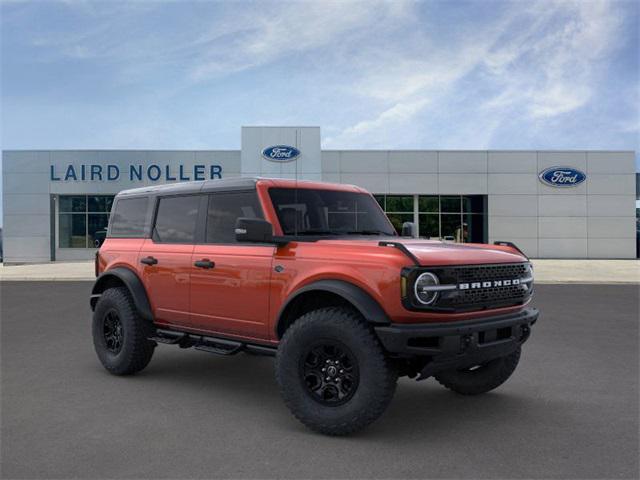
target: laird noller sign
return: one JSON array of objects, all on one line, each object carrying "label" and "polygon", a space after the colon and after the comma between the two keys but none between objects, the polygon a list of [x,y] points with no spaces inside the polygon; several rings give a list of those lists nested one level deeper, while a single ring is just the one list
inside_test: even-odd
[{"label": "laird noller sign", "polygon": [[163,165],[151,164],[147,165],[137,164],[131,164],[125,167],[113,164],[85,164],[77,165],[69,164],[60,170],[54,165],[50,165],[50,180],[67,182],[80,181],[115,181],[127,179],[132,182],[139,181],[161,181],[165,182],[172,181],[183,181],[215,179],[222,179],[222,166],[215,164],[197,164],[187,168],[183,165]]}]

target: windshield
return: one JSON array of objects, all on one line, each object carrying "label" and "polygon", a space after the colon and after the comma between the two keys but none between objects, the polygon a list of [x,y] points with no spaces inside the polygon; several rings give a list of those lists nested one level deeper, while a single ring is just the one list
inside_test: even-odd
[{"label": "windshield", "polygon": [[395,230],[375,200],[369,194],[343,191],[281,188],[270,188],[269,193],[284,235],[373,235],[396,236]]}]

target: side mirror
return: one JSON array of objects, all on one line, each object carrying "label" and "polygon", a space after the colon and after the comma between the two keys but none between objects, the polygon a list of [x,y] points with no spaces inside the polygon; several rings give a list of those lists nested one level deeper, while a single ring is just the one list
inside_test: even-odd
[{"label": "side mirror", "polygon": [[415,237],[415,224],[412,222],[404,222],[402,226],[401,236],[404,237]]},{"label": "side mirror", "polygon": [[267,221],[262,219],[241,217],[237,219],[235,229],[236,240],[239,242],[266,243],[274,243],[272,225]]}]

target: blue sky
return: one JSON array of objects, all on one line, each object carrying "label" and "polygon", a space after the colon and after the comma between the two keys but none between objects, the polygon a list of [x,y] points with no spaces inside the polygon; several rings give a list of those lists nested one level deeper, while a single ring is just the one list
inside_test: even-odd
[{"label": "blue sky", "polygon": [[640,149],[639,88],[639,3],[635,1],[393,2],[182,2],[2,1],[2,110],[1,147],[5,149],[113,148],[238,149],[241,125],[321,125],[324,148],[533,149]]}]

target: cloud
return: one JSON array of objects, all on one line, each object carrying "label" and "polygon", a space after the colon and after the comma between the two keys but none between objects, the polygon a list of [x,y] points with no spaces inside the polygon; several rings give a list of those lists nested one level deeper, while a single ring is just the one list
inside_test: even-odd
[{"label": "cloud", "polygon": [[[137,142],[179,145],[212,142],[237,142],[225,138],[237,125],[258,123],[321,124],[326,148],[521,148],[585,146],[601,138],[601,148],[625,143],[638,131],[637,59],[629,61],[630,43],[637,42],[638,3],[598,1],[471,2],[356,1],[230,2],[104,2],[72,0],[64,2],[33,2],[3,5],[3,101],[12,118],[27,110],[34,112],[21,129],[27,132],[50,129],[39,111],[58,107],[68,115],[69,130],[81,129],[84,115],[93,115],[96,131],[113,132],[109,136],[133,147]],[[13,122],[3,129],[20,134],[20,125]],[[74,131],[65,145],[78,141]],[[61,138],[55,130],[47,140]],[[113,121],[123,128],[112,129]],[[610,72],[618,67],[619,77]]]},{"label": "cloud", "polygon": [[618,32],[624,19],[624,12],[618,4],[605,1],[573,2],[559,2],[511,3],[506,11],[487,24],[471,23],[449,43],[439,42],[426,32],[412,40],[427,47],[422,49],[404,45],[406,54],[392,53],[398,57],[383,71],[371,69],[363,74],[363,78],[355,90],[359,94],[381,103],[378,111],[372,111],[371,115],[343,128],[341,132],[327,139],[326,144],[333,147],[365,143],[386,131],[406,126],[428,106],[432,115],[447,114],[437,109],[449,108],[457,103],[456,97],[465,97],[464,89],[473,89],[473,104],[456,106],[469,111],[467,121],[475,123],[477,129],[486,129],[477,136],[482,141],[490,141],[491,133],[514,114],[527,116],[534,120],[556,117],[576,110],[584,106],[592,99],[608,56],[618,43]]},{"label": "cloud", "polygon": [[[234,13],[234,21],[222,20],[223,27],[217,24],[199,45],[208,50],[192,73],[193,78],[199,80],[223,75],[267,64],[299,52],[310,52],[339,42],[364,30],[370,30],[383,23],[392,24],[405,14],[407,1],[367,1],[300,2],[277,4],[283,8],[267,8],[260,13],[252,9]],[[232,32],[223,26],[234,25]]]}]

